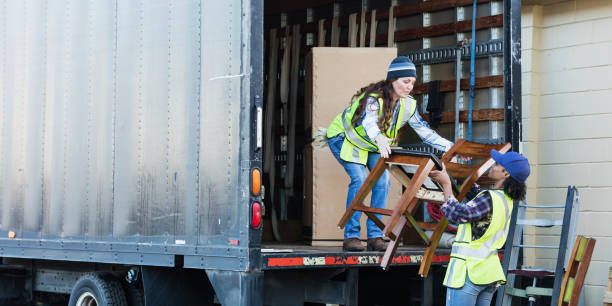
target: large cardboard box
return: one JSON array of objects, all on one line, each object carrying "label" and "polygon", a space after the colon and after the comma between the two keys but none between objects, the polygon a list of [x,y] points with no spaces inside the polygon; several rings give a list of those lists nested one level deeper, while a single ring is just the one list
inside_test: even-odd
[{"label": "large cardboard box", "polygon": [[[385,78],[388,66],[398,53],[395,48],[324,48],[314,47],[306,58],[305,103],[305,118],[307,134],[319,127],[327,127],[335,117],[348,106],[353,95],[362,87]],[[344,232],[336,226],[344,213],[349,181],[349,177],[327,147],[322,149],[307,145],[304,152],[305,195],[303,221],[305,238],[313,245],[341,246]],[[391,186],[386,208],[393,208],[401,196],[401,185],[391,177]],[[362,215],[361,221],[362,239],[366,239],[366,230],[365,226],[366,216]],[[370,203],[369,196],[365,203]]]}]

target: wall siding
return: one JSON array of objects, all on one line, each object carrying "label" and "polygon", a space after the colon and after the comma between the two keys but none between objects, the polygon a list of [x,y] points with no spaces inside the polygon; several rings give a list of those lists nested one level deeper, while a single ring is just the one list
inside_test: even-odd
[{"label": "wall siding", "polygon": [[[528,181],[528,203],[546,205],[564,203],[567,185],[575,185],[579,188],[581,201],[577,230],[578,234],[595,237],[597,242],[585,284],[584,291],[586,305],[601,305],[608,279],[608,271],[612,263],[612,227],[610,223],[612,216],[612,128],[612,30],[612,1],[578,0],[545,5],[528,5],[523,7],[522,22],[523,82],[523,141],[520,149],[529,158],[532,165],[532,174]],[[526,250],[523,264],[531,266],[552,266],[556,258],[556,251],[544,250]],[[558,229],[530,229],[525,230],[524,238],[527,243],[558,244]],[[538,213],[531,211],[529,216],[561,218],[561,211]]]}]

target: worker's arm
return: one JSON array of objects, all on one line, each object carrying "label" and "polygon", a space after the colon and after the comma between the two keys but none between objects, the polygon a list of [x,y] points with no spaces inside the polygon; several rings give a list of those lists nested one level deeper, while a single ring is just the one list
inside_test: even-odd
[{"label": "worker's arm", "polygon": [[[450,179],[443,164],[443,169],[440,171],[435,170],[430,172],[430,177],[441,185],[443,190],[446,201],[441,208],[449,222],[456,224],[477,221],[486,217],[491,210],[492,204],[491,198],[488,192],[483,193],[472,200],[464,204],[459,202],[453,195]],[[477,186],[478,190],[481,187]]]},{"label": "worker's arm", "polygon": [[442,170],[434,170],[430,171],[429,176],[432,180],[438,182],[442,188],[442,190],[444,194],[444,198],[447,199],[451,197],[455,197],[452,191],[452,185],[444,164],[442,164]]},{"label": "worker's arm", "polygon": [[491,212],[492,204],[491,198],[488,192],[485,192],[480,195],[471,201],[464,204],[456,200],[453,196],[447,199],[445,203],[441,206],[441,210],[449,221],[450,222],[456,224],[478,221],[486,217]]},{"label": "worker's arm", "polygon": [[437,149],[441,150],[445,152],[449,150],[453,145],[453,143],[442,137],[437,133],[429,127],[428,123],[422,119],[417,110],[415,110],[415,113],[408,119],[408,123],[423,141],[428,144]]},{"label": "worker's arm", "polygon": [[391,154],[391,150],[390,145],[391,140],[384,135],[380,130],[378,126],[378,120],[379,104],[378,100],[372,97],[368,97],[366,104],[362,125],[365,130],[368,137],[375,142],[379,150],[381,157],[386,158]]},{"label": "worker's arm", "polygon": [[379,104],[378,100],[370,96],[367,98],[366,103],[362,125],[368,137],[373,141],[375,140],[377,136],[381,134],[380,128],[378,127],[378,123],[379,117],[378,119]]}]

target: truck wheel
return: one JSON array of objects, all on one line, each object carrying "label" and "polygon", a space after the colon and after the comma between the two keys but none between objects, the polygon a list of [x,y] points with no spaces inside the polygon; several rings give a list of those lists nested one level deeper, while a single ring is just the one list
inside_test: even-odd
[{"label": "truck wheel", "polygon": [[80,278],[73,287],[70,297],[69,304],[71,306],[127,306],[127,302],[125,294],[119,281],[111,275],[106,275],[94,273],[87,273]]}]

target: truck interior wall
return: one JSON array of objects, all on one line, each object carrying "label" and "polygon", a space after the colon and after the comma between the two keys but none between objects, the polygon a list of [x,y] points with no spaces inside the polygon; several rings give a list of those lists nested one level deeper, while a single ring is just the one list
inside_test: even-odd
[{"label": "truck interior wall", "polygon": [[[366,14],[365,46],[369,47],[371,23],[371,13],[376,9],[376,47],[387,47],[388,17],[392,1],[363,1],[359,0],[302,2],[298,4],[284,4],[280,1],[269,0],[265,3],[264,31],[265,45],[264,60],[269,61],[269,35],[271,29],[276,29],[279,41],[278,58],[279,68],[282,61],[283,41],[293,25],[300,24],[302,41],[301,42],[298,104],[300,112],[305,99],[304,92],[305,60],[311,49],[319,44],[319,21],[325,19],[324,46],[332,46],[332,18],[338,17],[340,39],[339,47],[348,47],[349,31],[349,15],[357,13],[358,29],[362,12]],[[464,38],[471,39],[472,1],[440,1],[436,9],[417,1],[395,1],[394,19],[395,29],[393,46],[397,47],[399,55],[412,55],[430,48],[451,47]],[[501,52],[493,55],[476,57],[475,62],[476,83],[473,102],[474,118],[472,129],[472,140],[484,142],[504,142],[504,118],[503,63]],[[282,241],[303,241],[303,236],[299,229],[303,223],[301,214],[308,182],[302,177],[295,176],[295,186],[304,185],[285,204],[278,201],[282,184],[276,184],[275,190],[266,190],[266,214],[264,222],[264,241],[277,240],[271,228],[274,216],[276,226],[283,234]],[[443,121],[435,130],[448,140],[454,140],[455,128],[454,117],[455,99],[456,62],[452,61],[432,63],[417,63],[418,77],[414,92],[420,114],[429,121],[427,92],[428,84],[432,80],[452,81],[452,89],[442,92],[443,112],[452,114],[453,121]],[[477,19],[476,42],[484,42],[502,38],[502,1],[479,1],[477,8]],[[284,131],[280,125],[281,105],[277,98],[275,120],[275,179],[281,178],[287,158],[282,146]],[[467,115],[469,94],[470,60],[468,52],[462,59],[461,111]],[[297,117],[298,133],[296,143],[306,148],[312,137],[312,131]],[[421,142],[418,137],[409,127],[402,130],[400,144],[407,144]],[[467,120],[462,119],[458,126],[461,137],[467,138],[468,130]],[[305,167],[303,152],[296,150],[298,163],[297,168]],[[264,66],[265,78],[279,78],[281,74],[271,77],[267,72],[268,62]],[[279,220],[281,206],[290,213]],[[275,193],[273,203],[270,198],[270,191]],[[265,178],[269,179],[269,173],[265,173]],[[346,189],[337,191],[344,194]],[[305,174],[312,169],[304,169]],[[273,217],[271,210],[276,210]],[[483,115],[477,116],[481,111]]]}]

